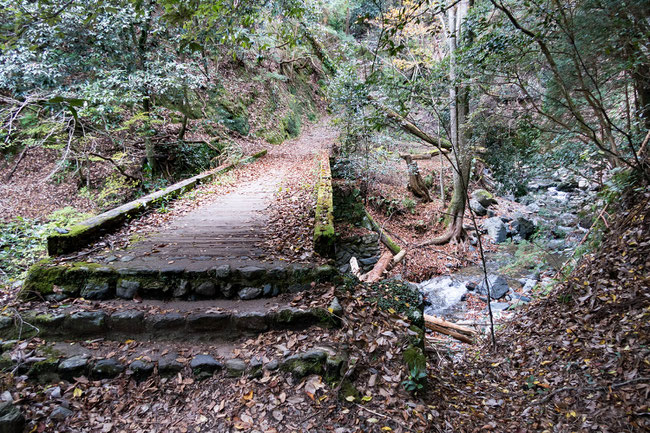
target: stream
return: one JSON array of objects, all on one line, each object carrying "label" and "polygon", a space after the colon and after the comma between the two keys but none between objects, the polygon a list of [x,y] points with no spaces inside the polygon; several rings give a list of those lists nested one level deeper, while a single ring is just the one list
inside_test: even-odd
[{"label": "stream", "polygon": [[[497,318],[507,315],[519,306],[532,300],[538,290],[542,290],[573,255],[576,247],[588,231],[592,219],[578,216],[593,214],[592,206],[595,200],[595,186],[576,182],[560,171],[553,179],[538,179],[529,183],[529,194],[516,200],[522,207],[520,212],[509,215],[497,215],[491,219],[500,218],[507,230],[507,241],[499,243],[498,251],[486,253],[487,272],[493,296],[492,309]],[[470,265],[451,274],[439,276],[416,284],[425,297],[425,313],[461,323],[472,323],[487,316],[487,297],[482,266]],[[534,224],[537,234],[528,241],[523,242],[517,231],[518,224],[512,222],[526,220]],[[487,234],[483,236],[484,242],[492,242]],[[515,197],[505,197],[513,201]]]}]

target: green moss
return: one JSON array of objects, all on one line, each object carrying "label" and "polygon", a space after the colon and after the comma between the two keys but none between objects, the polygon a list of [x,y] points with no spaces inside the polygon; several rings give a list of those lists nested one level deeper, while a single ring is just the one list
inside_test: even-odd
[{"label": "green moss", "polygon": [[362,395],[358,389],[354,385],[352,381],[345,379],[341,385],[339,391],[339,396],[338,394],[339,399],[347,401],[348,397],[352,397],[357,402],[361,401]]},{"label": "green moss", "polygon": [[[101,264],[82,262],[76,262],[63,266],[53,266],[49,260],[45,260],[33,265],[28,271],[27,277],[24,283],[19,295],[21,299],[28,299],[53,293],[55,285],[64,287],[70,292],[70,288],[78,287],[82,287],[91,275],[104,268]],[[112,276],[110,272],[102,276],[110,279],[117,275],[116,273]]]},{"label": "green moss", "polygon": [[378,307],[386,311],[394,311],[404,315],[415,325],[419,327],[423,327],[423,299],[418,289],[406,282],[390,279],[374,283],[370,287],[374,293],[370,300],[377,302]]},{"label": "green moss", "polygon": [[28,271],[27,276],[19,295],[23,299],[27,299],[32,297],[36,294],[45,295],[53,293],[54,285],[61,281],[65,271],[63,267],[49,266],[42,262],[39,262],[32,266]]},{"label": "green moss", "polygon": [[326,327],[337,326],[337,318],[330,313],[327,309],[321,308],[312,308],[311,312],[318,320],[321,325]]},{"label": "green moss", "polygon": [[314,245],[315,251],[324,256],[332,255],[335,240],[335,236],[333,210],[333,196],[331,180],[331,173],[328,155],[323,155],[321,159],[319,185],[318,190],[317,203],[315,212]]},{"label": "green moss", "polygon": [[403,359],[409,371],[413,370],[415,368],[421,371],[426,370],[426,357],[423,352],[421,348],[416,346],[410,345],[403,353]]}]

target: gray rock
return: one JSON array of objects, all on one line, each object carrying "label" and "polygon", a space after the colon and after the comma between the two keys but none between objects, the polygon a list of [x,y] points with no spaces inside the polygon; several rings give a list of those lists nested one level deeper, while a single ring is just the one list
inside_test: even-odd
[{"label": "gray rock", "polygon": [[328,308],[328,311],[337,316],[340,317],[343,315],[343,309],[338,298],[334,297]]},{"label": "gray rock", "polygon": [[263,277],[266,273],[266,269],[260,267],[252,266],[248,266],[239,269],[239,273],[242,278],[247,281],[251,282]]},{"label": "gray rock", "polygon": [[7,402],[4,403],[0,403],[0,433],[22,433],[25,423],[25,419],[20,410],[11,403]]},{"label": "gray rock", "polygon": [[89,281],[84,287],[81,291],[81,296],[86,299],[93,300],[101,300],[110,299],[112,296],[111,289],[109,283],[105,281]]},{"label": "gray rock", "polygon": [[529,297],[516,292],[511,292],[510,294],[511,298],[512,298],[520,302],[527,303],[531,302],[531,298]]},{"label": "gray rock", "polygon": [[144,328],[144,313],[136,310],[127,310],[113,313],[110,317],[111,330],[119,332],[132,333],[141,332]]},{"label": "gray rock", "polygon": [[217,279],[223,280],[227,279],[230,275],[231,273],[231,269],[230,265],[224,265],[217,267],[215,270],[215,275]]},{"label": "gray rock", "polygon": [[188,316],[186,321],[189,330],[197,332],[208,331],[222,331],[228,329],[230,322],[230,315],[226,313],[193,313]]},{"label": "gray rock", "polygon": [[280,364],[279,365],[279,361],[276,359],[274,359],[270,361],[265,365],[264,364],[264,369],[270,371],[274,371],[278,369]]},{"label": "gray rock", "polygon": [[540,210],[541,209],[539,205],[535,203],[532,203],[527,206],[528,211],[532,213],[538,213]]},{"label": "gray rock", "polygon": [[212,375],[216,371],[221,370],[224,366],[210,355],[196,355],[191,361],[190,366],[195,375],[199,376]]},{"label": "gray rock", "polygon": [[371,257],[367,258],[363,258],[358,260],[359,264],[364,267],[367,267],[372,266],[378,262],[379,258],[380,257]]},{"label": "gray rock", "polygon": [[165,377],[174,375],[179,372],[183,369],[183,364],[182,364],[176,360],[178,358],[178,354],[172,353],[164,356],[158,360],[158,371],[161,376]]},{"label": "gray rock", "polygon": [[269,327],[266,315],[261,312],[243,312],[239,313],[236,313],[233,317],[234,324],[235,328],[245,331],[255,331],[259,332],[266,331]]},{"label": "gray rock", "polygon": [[495,243],[501,243],[506,240],[507,232],[506,228],[501,218],[493,217],[488,219],[483,222],[483,227],[487,232],[490,239]]},{"label": "gray rock", "polygon": [[226,298],[232,298],[235,293],[235,287],[230,283],[226,283],[221,287],[221,291],[222,295]]},{"label": "gray rock", "polygon": [[262,288],[256,287],[246,287],[242,289],[238,292],[239,299],[246,300],[254,299],[260,296],[263,292]]},{"label": "gray rock", "polygon": [[239,359],[230,359],[225,362],[226,374],[229,377],[239,377],[243,375],[247,367],[245,362]]},{"label": "gray rock", "polygon": [[58,406],[51,412],[50,417],[51,418],[60,421],[64,420],[74,414],[72,411],[62,406]]},{"label": "gray rock", "polygon": [[470,199],[469,205],[473,212],[478,216],[483,216],[487,215],[488,211],[479,201],[474,199]]},{"label": "gray rock", "polygon": [[145,379],[151,375],[154,369],[154,364],[140,360],[134,360],[129,366],[129,370],[131,371],[132,375],[136,380],[140,380]]},{"label": "gray rock", "polygon": [[[506,279],[502,276],[493,274],[488,276],[488,281],[490,293],[492,299],[499,299],[506,295],[509,291],[509,287]],[[487,288],[485,284],[485,279],[478,285],[477,291],[479,294],[486,295],[488,294]]]},{"label": "gray rock", "polygon": [[139,290],[141,285],[139,281],[122,279],[118,283],[116,289],[116,296],[125,299],[133,299]]},{"label": "gray rock", "polygon": [[271,296],[271,295],[273,291],[273,286],[270,284],[265,284],[263,287],[263,291],[262,296],[266,297]]},{"label": "gray rock", "polygon": [[178,313],[167,313],[162,315],[158,314],[147,316],[145,320],[147,327],[153,331],[164,331],[173,330],[185,327],[185,317]]},{"label": "gray rock", "polygon": [[250,361],[248,366],[249,370],[248,377],[253,378],[258,378],[262,376],[263,374],[263,362],[261,358],[257,356],[254,356]]},{"label": "gray rock", "polygon": [[188,280],[182,279],[174,289],[173,294],[173,296],[179,298],[187,296],[190,290],[190,284]]},{"label": "gray rock", "polygon": [[99,379],[107,379],[114,378],[125,370],[125,367],[116,360],[114,359],[102,359],[104,360],[97,361],[93,367],[91,372],[93,377]]},{"label": "gray rock", "polygon": [[518,216],[512,223],[513,228],[517,233],[522,238],[527,240],[535,233],[536,229],[535,223],[531,220],[522,216]]},{"label": "gray rock", "polygon": [[12,326],[13,326],[13,322],[14,322],[12,317],[4,316],[0,316],[0,329],[6,329]]},{"label": "gray rock", "polygon": [[76,312],[69,316],[65,320],[65,327],[70,331],[74,333],[84,335],[104,332],[106,327],[106,314],[100,310],[96,312]]},{"label": "gray rock", "polygon": [[491,308],[493,312],[496,312],[505,310],[509,308],[510,306],[511,305],[507,302],[491,302]]},{"label": "gray rock", "polygon": [[86,372],[88,364],[88,359],[86,356],[78,355],[61,361],[58,367],[58,371],[63,378],[70,379],[84,375]]},{"label": "gray rock", "polygon": [[529,292],[536,287],[537,283],[537,281],[532,279],[527,279],[523,286],[522,290],[524,293],[528,293]]},{"label": "gray rock", "polygon": [[278,266],[280,267],[275,267],[269,270],[267,274],[269,280],[275,281],[279,281],[283,280],[287,278],[287,271],[284,267]]},{"label": "gray rock", "polygon": [[135,257],[128,255],[121,257],[120,260],[122,262],[129,262],[135,259],[133,258]]},{"label": "gray rock", "polygon": [[200,284],[195,288],[194,292],[198,295],[206,297],[214,297],[216,293],[216,287],[214,283],[210,281],[207,281]]},{"label": "gray rock", "polygon": [[492,194],[483,189],[479,189],[472,192],[471,197],[472,199],[477,201],[480,205],[487,209],[492,205],[497,203]]}]

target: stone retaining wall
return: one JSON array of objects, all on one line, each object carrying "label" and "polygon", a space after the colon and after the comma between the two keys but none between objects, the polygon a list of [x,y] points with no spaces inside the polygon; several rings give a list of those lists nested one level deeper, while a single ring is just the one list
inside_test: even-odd
[{"label": "stone retaining wall", "polygon": [[188,271],[169,264],[158,270],[153,270],[134,268],[123,268],[82,262],[60,265],[53,265],[45,260],[31,266],[20,294],[23,299],[52,297],[56,300],[79,297],[94,300],[101,300],[115,298],[132,299],[137,295],[143,298],[158,299],[197,299],[232,298],[249,299],[274,296],[284,292],[296,292],[308,289],[313,283],[334,281],[337,274],[335,269],[329,265],[315,266],[290,265],[267,268],[254,266],[234,267],[227,265],[221,265],[207,271],[197,272]]},{"label": "stone retaining wall", "polygon": [[12,316],[0,316],[0,337],[8,340],[33,336],[52,338],[71,339],[80,337],[87,338],[131,339],[182,340],[232,339],[242,335],[259,333],[271,330],[306,329],[312,326],[321,326],[325,327],[338,326],[343,312],[337,299],[328,307],[297,308],[289,306],[267,311],[221,312],[200,311],[157,313],[139,309],[135,306],[130,309],[114,311],[104,310],[92,311],[71,309],[58,311],[23,313],[18,321]]}]

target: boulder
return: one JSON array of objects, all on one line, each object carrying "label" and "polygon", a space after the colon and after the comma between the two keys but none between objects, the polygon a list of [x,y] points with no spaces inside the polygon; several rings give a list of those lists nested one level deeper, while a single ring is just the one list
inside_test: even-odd
[{"label": "boulder", "polygon": [[483,216],[487,215],[488,212],[486,208],[478,201],[474,199],[470,199],[469,204],[472,211],[473,211],[475,215],[479,216]]},{"label": "boulder", "polygon": [[116,360],[114,359],[104,359],[96,362],[92,370],[92,376],[97,379],[108,379],[113,378],[117,376],[124,371],[125,367]]},{"label": "boulder", "polygon": [[86,371],[88,364],[88,358],[82,355],[78,355],[64,360],[59,364],[58,369],[61,376],[66,379],[70,379],[84,375]]},{"label": "boulder", "polygon": [[531,220],[525,217],[521,216],[517,216],[512,224],[513,230],[515,230],[518,235],[523,239],[527,240],[535,233],[536,229],[535,223]]},{"label": "boulder", "polygon": [[110,285],[105,281],[89,281],[84,287],[81,291],[81,296],[86,299],[93,300],[101,300],[110,299],[112,296]]},{"label": "boulder", "polygon": [[483,222],[483,227],[487,232],[490,239],[495,243],[501,243],[505,241],[507,236],[507,231],[506,227],[501,218],[493,217],[488,219]]},{"label": "boulder", "polygon": [[0,403],[0,433],[22,433],[25,423],[25,419],[20,410],[11,403],[7,402],[4,403]]},{"label": "boulder", "polygon": [[74,333],[81,334],[93,334],[103,332],[106,326],[106,313],[99,311],[95,312],[76,312],[69,316],[65,320],[65,326]]},{"label": "boulder", "polygon": [[151,375],[154,369],[154,365],[152,363],[140,360],[135,360],[130,364],[129,369],[133,377],[137,380],[141,380],[145,379]]},{"label": "boulder", "polygon": [[206,378],[212,376],[214,372],[222,369],[223,365],[219,362],[209,355],[196,355],[191,361],[190,366],[194,374],[200,378]]},{"label": "boulder", "polygon": [[214,283],[210,281],[206,281],[198,285],[194,291],[197,295],[207,297],[211,297],[215,296],[216,292],[216,287]]},{"label": "boulder", "polygon": [[118,283],[116,289],[116,296],[126,299],[133,299],[137,292],[140,288],[140,281],[122,279]]},{"label": "boulder", "polygon": [[254,299],[262,295],[263,291],[263,289],[259,287],[246,287],[242,289],[238,292],[239,299],[246,300]]},{"label": "boulder", "polygon": [[487,209],[492,205],[498,204],[497,202],[492,194],[487,191],[483,189],[479,189],[472,192],[471,198],[475,200],[482,206]]},{"label": "boulder", "polygon": [[144,328],[144,313],[136,310],[127,310],[123,311],[119,311],[114,313],[110,316],[111,328],[114,331],[126,333],[133,333],[142,331]]},{"label": "boulder", "polygon": [[172,376],[179,372],[183,369],[183,365],[177,359],[179,355],[175,353],[171,353],[166,355],[159,359],[158,364],[158,371],[161,376],[165,377]]},{"label": "boulder", "polygon": [[145,321],[150,329],[153,331],[174,330],[175,329],[183,328],[185,324],[185,317],[178,313],[167,313],[165,314],[157,314],[151,315],[146,317]]},{"label": "boulder", "polygon": [[226,374],[229,377],[239,377],[243,375],[247,367],[245,362],[239,359],[230,359],[225,362]]},{"label": "boulder", "polygon": [[[506,279],[502,276],[493,274],[488,276],[488,281],[490,293],[492,299],[499,299],[506,295],[509,290],[509,286]],[[485,284],[485,280],[482,280],[477,289],[477,293],[484,295],[488,295],[488,289]]]},{"label": "boulder", "polygon": [[187,325],[189,330],[198,332],[205,331],[216,331],[228,329],[230,322],[230,315],[227,313],[192,313],[187,318]]}]

